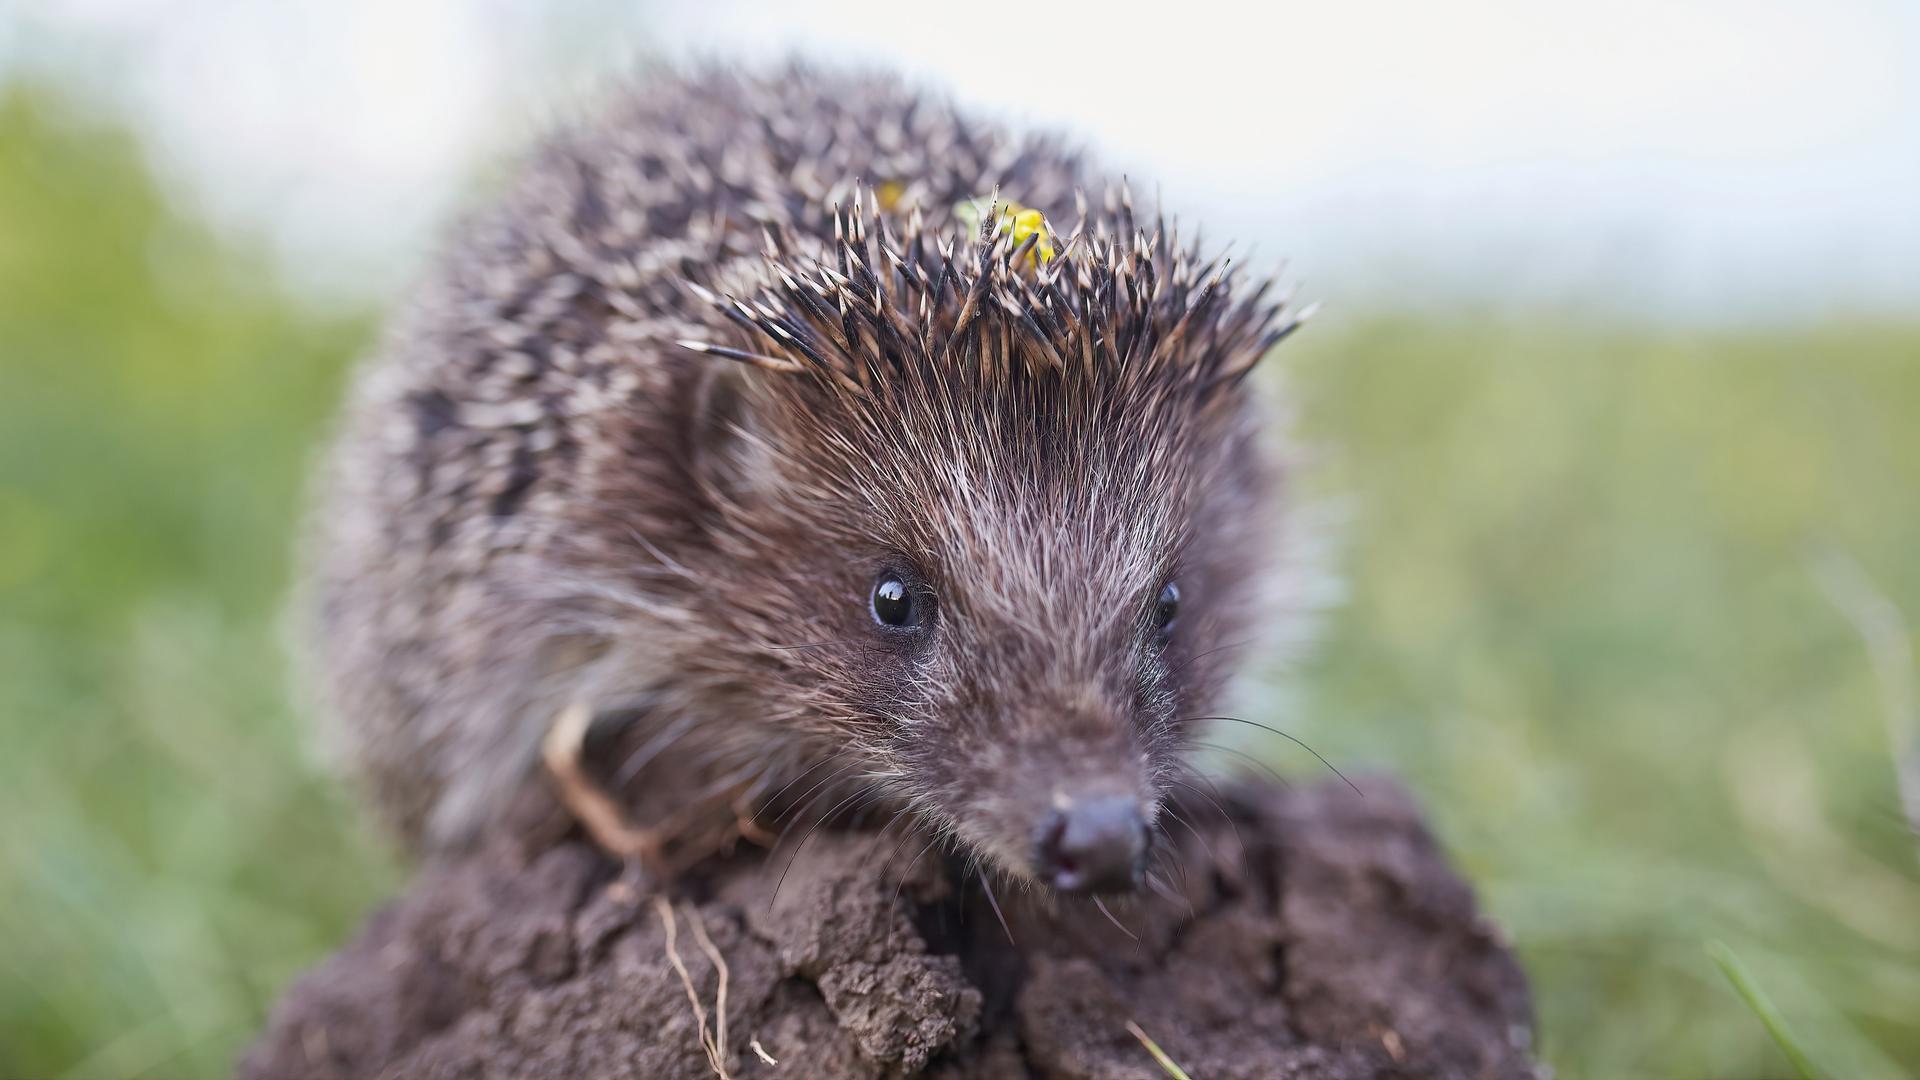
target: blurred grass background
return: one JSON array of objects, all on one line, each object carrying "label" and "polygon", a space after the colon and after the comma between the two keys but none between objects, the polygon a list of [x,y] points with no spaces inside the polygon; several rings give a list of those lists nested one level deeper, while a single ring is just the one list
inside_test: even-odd
[{"label": "blurred grass background", "polygon": [[[1566,1076],[1779,1076],[1790,1066],[1708,957],[1706,941],[1724,940],[1774,1000],[1815,1061],[1836,1076],[1920,1074],[1920,862],[1901,816],[1881,691],[1860,635],[1821,585],[1859,566],[1897,610],[1920,614],[1920,327],[1850,318],[1751,330],[1642,325],[1544,309],[1529,313],[1348,313],[1325,318],[1286,346],[1284,368],[1319,453],[1310,482],[1350,507],[1343,564],[1350,592],[1303,671],[1259,680],[1248,716],[1282,722],[1339,764],[1391,766],[1417,786],[1450,848],[1519,946],[1536,985],[1545,1057]],[[378,315],[316,311],[277,285],[264,259],[220,243],[161,196],[130,138],[26,86],[0,91],[0,911],[0,1076],[221,1075],[290,976],[337,945],[404,873],[367,832],[311,747],[289,692],[280,623],[303,476],[353,355],[368,342]],[[1303,776],[1319,766],[1283,745],[1262,749]]]}]

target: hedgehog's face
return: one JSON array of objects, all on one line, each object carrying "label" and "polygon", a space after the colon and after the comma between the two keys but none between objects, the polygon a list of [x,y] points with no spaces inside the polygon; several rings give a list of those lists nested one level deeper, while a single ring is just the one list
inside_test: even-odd
[{"label": "hedgehog's face", "polygon": [[1141,879],[1168,794],[1182,781],[1186,731],[1204,712],[1255,615],[1262,479],[1244,402],[1199,410],[1193,400],[1124,402],[1023,383],[1020,393],[971,392],[959,427],[946,392],[859,403],[760,401],[752,428],[764,454],[751,514],[763,533],[752,586],[790,621],[778,635],[811,647],[774,652],[782,675],[778,706],[807,700],[830,748],[994,870],[1070,893],[1127,890]]},{"label": "hedgehog's face", "polygon": [[1140,880],[1165,796],[1182,771],[1183,729],[1210,696],[1212,671],[1191,662],[1218,642],[1221,606],[1235,603],[1215,567],[1203,567],[1212,547],[1187,531],[1194,523],[1174,507],[1133,506],[1143,520],[1159,520],[1167,532],[1119,528],[1111,516],[1070,511],[1071,496],[1024,478],[981,503],[940,508],[940,525],[915,543],[885,524],[876,529],[865,558],[874,569],[863,603],[868,645],[859,685],[847,687],[882,723],[863,749],[914,804],[993,868],[1067,892],[1127,890]]},{"label": "hedgehog's face", "polygon": [[746,362],[738,391],[713,396],[730,420],[719,504],[738,517],[721,533],[732,584],[751,588],[752,629],[738,643],[761,674],[742,682],[776,686],[766,711],[799,719],[850,774],[894,795],[980,860],[1008,875],[1070,891],[1124,890],[1139,881],[1168,794],[1180,781],[1184,732],[1210,701],[1260,602],[1250,582],[1268,538],[1244,374],[1293,325],[1276,305],[1235,297],[1232,274],[1199,264],[1194,252],[1133,232],[1130,213],[1064,242],[1044,231],[1053,259],[1035,257],[1042,233],[982,232],[955,250],[910,228],[897,250],[851,214],[836,222],[836,270],[816,259],[779,260],[754,302],[711,296],[730,324],[749,328],[748,348],[701,342],[688,347]]}]

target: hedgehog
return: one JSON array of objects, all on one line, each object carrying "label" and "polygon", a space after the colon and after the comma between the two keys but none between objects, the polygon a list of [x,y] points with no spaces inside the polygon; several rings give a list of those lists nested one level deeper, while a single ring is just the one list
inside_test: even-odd
[{"label": "hedgehog", "polygon": [[539,145],[494,205],[466,221],[359,373],[325,470],[305,560],[312,663],[324,710],[377,808],[410,849],[431,857],[495,836],[581,826],[608,850],[670,873],[784,820],[882,813],[998,878],[1064,894],[1123,892],[1140,886],[1178,789],[1197,783],[1189,755],[1248,642],[1305,608],[1284,438],[1248,374],[1305,314],[1161,217],[1136,218],[1131,192],[1063,139],[970,121],[947,100],[886,75],[830,73],[798,64],[763,75],[716,68],[644,78]]}]

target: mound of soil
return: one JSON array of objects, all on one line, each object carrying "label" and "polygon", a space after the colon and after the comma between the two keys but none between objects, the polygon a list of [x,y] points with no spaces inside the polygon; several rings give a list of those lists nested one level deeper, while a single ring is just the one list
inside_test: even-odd
[{"label": "mound of soil", "polygon": [[667,896],[579,842],[532,855],[501,849],[425,870],[406,895],[371,918],[353,943],[294,984],[237,1070],[242,1078],[584,1076],[671,1080],[725,1077],[1166,1080],[1134,1030],[1145,1033],[1194,1078],[1533,1077],[1532,1024],[1526,980],[1500,936],[1444,861],[1409,797],[1390,779],[1363,778],[1364,799],[1336,782],[1296,791],[1252,785],[1227,789],[1218,804],[1181,807],[1184,841],[1158,892],[1107,905],[1000,894],[1000,918],[976,880],[892,834],[823,830],[803,845],[780,881],[788,853],[742,852],[703,868]]}]

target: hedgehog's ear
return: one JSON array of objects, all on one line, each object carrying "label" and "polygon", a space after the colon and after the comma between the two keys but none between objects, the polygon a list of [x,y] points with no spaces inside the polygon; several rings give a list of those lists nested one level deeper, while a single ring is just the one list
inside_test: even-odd
[{"label": "hedgehog's ear", "polygon": [[769,377],[737,362],[716,361],[709,363],[696,384],[689,428],[689,464],[696,482],[715,505],[750,502],[772,482],[773,461],[767,446],[756,400],[756,381]]}]

